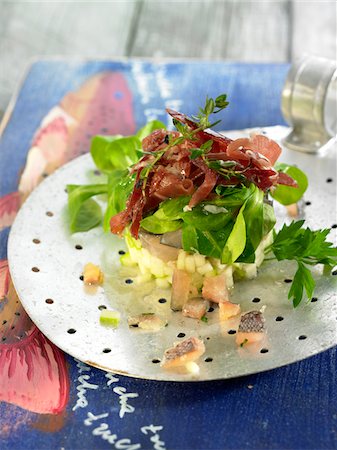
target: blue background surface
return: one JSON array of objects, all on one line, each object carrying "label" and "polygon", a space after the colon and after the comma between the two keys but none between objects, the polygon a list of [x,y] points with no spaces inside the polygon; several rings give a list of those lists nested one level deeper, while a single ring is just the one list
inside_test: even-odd
[{"label": "blue background surface", "polygon": [[[279,369],[234,380],[196,383],[169,383],[137,380],[120,376],[118,385],[125,387],[128,392],[137,392],[140,396],[131,400],[136,412],[118,418],[118,398],[106,384],[105,372],[92,368],[89,373],[90,382],[99,385],[98,389],[86,392],[92,414],[110,413],[104,420],[119,439],[129,438],[132,443],[140,443],[142,448],[154,448],[149,438],[139,431],[142,426],[151,424],[163,426],[159,436],[169,449],[337,449],[337,416],[336,349],[332,349],[307,360]],[[288,68],[287,64],[243,64],[216,62],[166,63],[166,75],[174,87],[174,98],[181,100],[181,110],[189,114],[196,112],[202,98],[227,92],[231,104],[224,116],[220,129],[236,129],[248,127],[284,124],[280,110],[280,95]],[[35,130],[49,110],[58,103],[67,92],[75,90],[91,75],[106,70],[120,71],[125,75],[132,93],[137,125],[142,126],[146,121],[145,110],[133,74],[134,62],[81,62],[41,61],[32,66],[19,94],[13,113],[0,141],[0,196],[16,190],[20,171],[25,163],[25,157]],[[72,410],[76,402],[78,369],[73,358],[67,356],[71,381],[70,397],[65,423],[60,431],[53,433],[42,432],[30,426],[38,415],[4,403],[0,404],[0,416],[9,415],[16,421],[23,420],[24,424],[0,443],[1,449],[94,449],[117,448],[92,432],[93,428],[84,426],[88,408]],[[164,111],[166,101],[158,84],[153,83],[149,107]],[[0,232],[0,258],[5,258],[8,229]],[[147,74],[155,74],[159,66],[149,62],[138,63]],[[167,121],[166,114],[160,113],[157,118]]]}]

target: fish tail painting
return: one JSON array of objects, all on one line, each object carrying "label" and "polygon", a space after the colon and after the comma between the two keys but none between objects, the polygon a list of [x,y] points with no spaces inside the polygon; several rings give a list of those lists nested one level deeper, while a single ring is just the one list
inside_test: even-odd
[{"label": "fish tail painting", "polygon": [[22,307],[10,278],[7,261],[0,260],[0,342],[0,400],[15,404],[30,411],[42,414],[57,414],[63,411],[67,403],[69,392],[69,383],[65,358],[61,350],[48,341],[45,337],[32,322]]},{"label": "fish tail painting", "polygon": [[[96,75],[89,79],[75,92],[68,93],[57,106],[53,107],[45,117],[33,138],[18,185],[18,191],[0,197],[0,231],[11,226],[22,202],[41,181],[59,167],[79,155],[89,150],[91,137],[97,134],[132,134],[135,130],[132,103],[132,96],[124,76],[120,73],[105,72]],[[0,262],[0,400],[17,405],[29,411],[41,414],[59,414],[65,410],[69,396],[69,378],[64,354],[42,334],[30,319],[22,307],[11,280],[7,260],[3,258]]]}]

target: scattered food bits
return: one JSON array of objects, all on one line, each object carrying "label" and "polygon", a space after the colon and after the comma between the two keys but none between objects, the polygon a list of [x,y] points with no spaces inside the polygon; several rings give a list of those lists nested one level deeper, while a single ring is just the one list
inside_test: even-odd
[{"label": "scattered food bits", "polygon": [[202,290],[202,296],[206,299],[210,300],[216,303],[228,301],[229,296],[227,287],[226,282],[226,274],[220,274],[222,275],[212,276],[205,278]]},{"label": "scattered food bits", "polygon": [[154,314],[151,313],[147,314],[141,314],[136,316],[132,316],[128,317],[128,323],[129,327],[142,329],[148,331],[158,331],[163,328],[167,325],[167,321]]},{"label": "scattered food bits", "polygon": [[244,332],[260,332],[264,331],[264,319],[262,314],[261,311],[250,311],[241,316],[241,318],[239,326],[239,331]]},{"label": "scattered food bits", "polygon": [[241,311],[240,305],[227,301],[225,301],[219,303],[219,320],[221,321],[225,321],[239,314],[240,314],[240,309]]},{"label": "scattered food bits", "polygon": [[191,299],[190,299],[185,303],[183,307],[182,314],[186,317],[188,317],[201,320],[206,313],[209,307],[209,303],[208,301],[201,298],[193,298]]},{"label": "scattered food bits", "polygon": [[119,324],[121,316],[119,312],[117,311],[113,311],[105,309],[101,310],[100,318],[100,322],[102,325],[111,326],[116,328]]},{"label": "scattered food bits", "polygon": [[84,284],[89,285],[100,285],[102,284],[104,279],[104,275],[99,266],[96,265],[92,263],[87,263],[84,268],[83,273],[83,278]]},{"label": "scattered food bits", "polygon": [[186,371],[191,375],[199,375],[200,371],[200,367],[199,366],[196,362],[190,361],[185,364]]},{"label": "scattered food bits", "polygon": [[286,206],[288,216],[293,217],[293,218],[298,217],[299,211],[299,209],[297,203],[294,203]]},{"label": "scattered food bits", "polygon": [[236,337],[236,342],[238,346],[243,347],[246,345],[262,341],[265,337],[264,328],[264,319],[262,313],[259,311],[251,311],[241,316],[239,327]]},{"label": "scattered food bits", "polygon": [[205,352],[205,346],[202,340],[195,337],[190,337],[176,344],[171,348],[166,350],[164,354],[163,362],[161,364],[163,368],[168,369],[175,368],[183,366],[190,362],[194,362],[200,358]]},{"label": "scattered food bits", "polygon": [[188,300],[190,292],[191,284],[191,276],[185,270],[175,269],[173,275],[172,281],[171,302],[171,310],[181,310]]}]

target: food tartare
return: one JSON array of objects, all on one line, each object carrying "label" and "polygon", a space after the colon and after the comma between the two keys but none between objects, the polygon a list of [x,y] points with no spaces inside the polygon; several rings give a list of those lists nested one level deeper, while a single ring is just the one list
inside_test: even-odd
[{"label": "food tartare", "polygon": [[[82,186],[68,185],[71,232],[86,231],[102,222],[100,205],[91,197],[106,193],[107,200],[103,223],[104,229],[124,238],[129,251],[120,258],[124,266],[136,266],[139,270],[135,282],[142,283],[152,280],[161,288],[171,287],[171,309],[181,311],[183,315],[198,320],[205,320],[205,315],[211,305],[218,307],[219,320],[225,321],[240,314],[240,305],[230,302],[230,294],[235,278],[254,278],[265,257],[281,260],[296,260],[297,270],[290,287],[289,296],[296,308],[305,294],[311,299],[315,285],[310,269],[311,265],[322,264],[332,269],[337,261],[337,250],[326,239],[329,230],[314,231],[303,227],[304,220],[294,221],[276,233],[273,200],[285,205],[294,205],[300,200],[308,185],[306,176],[298,167],[276,163],[282,151],[277,143],[260,134],[255,134],[247,138],[232,140],[212,130],[211,117],[228,106],[226,95],[220,95],[215,99],[209,98],[196,116],[188,117],[181,113],[168,109],[176,130],[171,132],[159,121],[150,122],[134,136],[96,136],[92,142],[91,154],[98,169],[107,176],[106,183]],[[249,311],[242,315],[236,339],[238,345],[242,346],[259,340],[264,331],[264,319],[261,311]],[[190,338],[186,343],[167,351],[163,365],[168,368],[195,360],[202,352],[204,345],[195,338]],[[129,318],[129,326],[157,330],[166,325],[163,320],[145,315]]]}]

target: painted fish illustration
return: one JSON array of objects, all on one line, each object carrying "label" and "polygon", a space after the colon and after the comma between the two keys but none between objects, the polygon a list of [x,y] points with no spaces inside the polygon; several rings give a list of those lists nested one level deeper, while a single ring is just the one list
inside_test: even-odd
[{"label": "painted fish illustration", "polygon": [[[67,94],[58,105],[51,109],[44,119],[32,140],[32,144],[27,154],[27,160],[18,185],[18,191],[0,197],[0,231],[11,225],[22,202],[43,178],[68,161],[81,154],[88,151],[91,137],[96,134],[132,134],[135,130],[135,125],[132,106],[132,95],[122,73],[105,72],[96,75],[85,82],[77,91]],[[43,335],[32,322],[21,305],[10,278],[7,261],[3,259],[0,264],[0,400],[15,404],[30,411],[42,414],[56,414],[65,409],[69,396],[69,378],[64,354]]]}]

